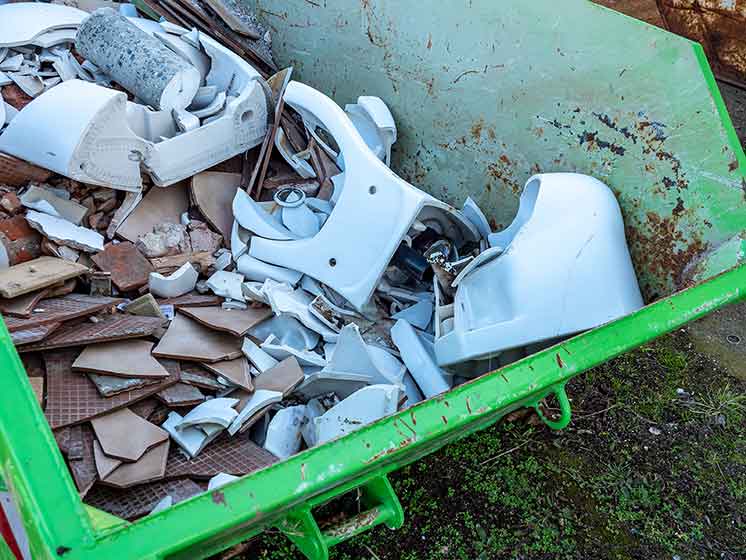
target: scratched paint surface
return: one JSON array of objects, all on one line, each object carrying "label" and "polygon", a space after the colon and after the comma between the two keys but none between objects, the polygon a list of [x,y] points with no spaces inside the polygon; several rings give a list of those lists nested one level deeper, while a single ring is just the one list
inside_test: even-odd
[{"label": "scratched paint surface", "polygon": [[279,64],[293,64],[298,78],[332,95],[341,104],[353,102],[358,95],[379,95],[390,105],[400,131],[392,167],[408,181],[458,206],[471,194],[498,228],[508,225],[516,211],[518,196],[527,178],[536,172],[575,171],[594,175],[611,186],[622,205],[632,252],[645,297],[649,300],[681,288],[686,268],[746,228],[744,157],[729,129],[729,119],[721,117],[692,42],[647,25],[626,25],[628,18],[581,0],[547,0],[494,2],[489,0],[408,3],[391,0],[250,0],[273,30],[273,45]]}]

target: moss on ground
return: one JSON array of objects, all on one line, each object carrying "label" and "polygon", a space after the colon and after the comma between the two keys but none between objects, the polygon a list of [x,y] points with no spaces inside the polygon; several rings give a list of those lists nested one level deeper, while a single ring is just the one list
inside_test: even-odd
[{"label": "moss on ground", "polygon": [[[393,474],[391,479],[405,511],[405,526],[397,532],[380,527],[332,550],[333,560],[518,559],[663,558],[736,560],[746,555],[746,383],[729,378],[704,356],[693,351],[686,332],[680,331],[607,363],[572,381],[567,389],[573,401],[574,417],[572,424],[560,433],[548,430],[529,414],[479,432]],[[273,531],[253,541],[240,557],[267,560],[302,558],[284,537]]]}]

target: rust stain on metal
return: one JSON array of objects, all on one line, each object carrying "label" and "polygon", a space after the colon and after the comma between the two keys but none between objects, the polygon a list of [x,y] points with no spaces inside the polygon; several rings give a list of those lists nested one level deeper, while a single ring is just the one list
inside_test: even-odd
[{"label": "rust stain on metal", "polygon": [[556,354],[556,360],[559,367],[562,368],[564,367],[564,363],[560,355],[558,354]]},{"label": "rust stain on metal", "polygon": [[365,461],[365,464],[369,464],[374,462],[383,457],[389,455],[398,451],[406,447],[414,442],[414,438],[406,438],[399,443],[398,447],[388,448],[381,451],[372,456],[371,458]]},{"label": "rust stain on metal", "polygon": [[472,414],[472,411],[470,401],[470,397],[467,396],[465,402],[467,410],[469,414]]},{"label": "rust stain on metal", "polygon": [[416,427],[417,423],[416,417],[414,411],[410,411],[410,417],[413,424],[414,426],[415,424]]},{"label": "rust stain on metal", "polygon": [[448,424],[448,420],[447,420],[446,416],[442,415],[441,418],[443,422],[443,423],[447,425]]},{"label": "rust stain on metal", "polygon": [[305,481],[306,479],[306,464],[304,463],[302,463],[301,468],[301,479]]},{"label": "rust stain on metal", "polygon": [[213,503],[220,505],[227,506],[225,498],[224,493],[218,490],[215,491],[213,491],[211,496],[212,498]]}]

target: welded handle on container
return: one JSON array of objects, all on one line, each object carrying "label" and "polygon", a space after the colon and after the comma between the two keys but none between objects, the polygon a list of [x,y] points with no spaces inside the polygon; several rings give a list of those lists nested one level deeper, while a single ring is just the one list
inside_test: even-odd
[{"label": "welded handle on container", "polygon": [[312,512],[314,507],[350,490],[350,486],[346,485],[292,511],[278,527],[301,551],[310,560],[328,560],[330,548],[380,524],[384,524],[393,530],[403,526],[403,511],[399,501],[385,474],[373,478],[358,487],[361,493],[360,500],[365,510],[354,516],[331,526],[326,526],[321,530]]},{"label": "welded handle on container", "polygon": [[[558,430],[565,428],[569,423],[571,419],[571,406],[565,388],[565,383],[553,386],[552,390],[535,401],[532,405],[543,422],[551,429]],[[559,402],[560,410],[560,418],[557,420],[551,420],[544,414],[541,408],[541,401],[553,392]]]}]

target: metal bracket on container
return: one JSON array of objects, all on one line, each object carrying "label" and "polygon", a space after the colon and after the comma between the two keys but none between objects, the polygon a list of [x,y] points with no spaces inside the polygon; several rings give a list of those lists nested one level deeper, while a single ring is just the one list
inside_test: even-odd
[{"label": "metal bracket on container", "polygon": [[[543,422],[550,428],[556,430],[560,430],[564,428],[570,423],[572,410],[565,388],[566,382],[552,386],[547,392],[543,394],[529,405],[535,409],[535,410]],[[541,401],[552,393],[555,395],[560,407],[560,417],[556,420],[551,420],[545,415],[541,409]]]},{"label": "metal bracket on container", "polygon": [[302,506],[295,509],[277,526],[298,548],[310,560],[329,560],[329,548],[378,525],[384,524],[391,529],[401,528],[404,520],[402,507],[386,475],[381,475],[370,479],[359,487],[361,495],[360,502],[364,510],[360,513],[331,526],[320,528],[312,512],[313,508],[356,488],[356,483],[341,486],[308,501]]}]

